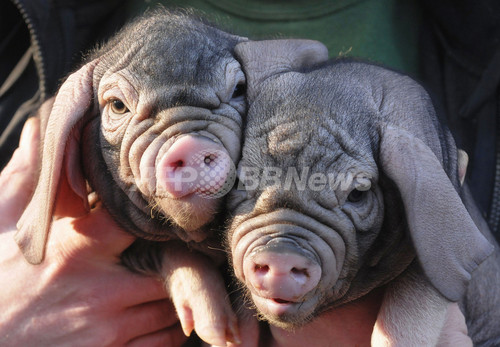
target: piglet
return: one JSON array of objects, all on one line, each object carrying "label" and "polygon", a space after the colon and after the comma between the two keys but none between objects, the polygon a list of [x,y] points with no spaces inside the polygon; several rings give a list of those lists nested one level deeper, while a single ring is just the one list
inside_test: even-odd
[{"label": "piglet", "polygon": [[[457,149],[449,131],[438,122],[432,103],[423,88],[408,77],[372,64],[341,59],[311,69],[278,71],[262,56],[265,46],[259,49],[260,60],[255,60],[255,48],[241,42],[235,49],[247,76],[249,107],[242,154],[238,167],[241,184],[231,193],[229,203],[230,219],[227,240],[235,274],[261,318],[282,329],[300,329],[327,311],[340,310],[349,318],[346,306],[356,309],[368,302],[377,308],[372,331],[364,341],[375,346],[435,346],[438,342],[451,302],[461,303],[474,342],[495,345],[500,342],[500,331],[497,318],[500,311],[500,297],[496,294],[500,281],[499,248],[462,184],[467,164],[465,155]],[[272,62],[275,53],[270,46],[267,50]]]},{"label": "piglet", "polygon": [[[226,33],[191,15],[175,13],[160,9],[148,13],[127,26],[108,42],[91,54],[86,64],[67,78],[54,98],[47,101],[38,113],[42,121],[43,145],[39,180],[32,199],[19,222],[16,241],[30,263],[35,264],[42,262],[53,215],[59,212],[53,210],[58,190],[65,189],[77,195],[89,209],[88,192],[93,191],[120,225],[139,239],[123,255],[123,262],[133,270],[155,274],[163,280],[175,306],[184,331],[188,336],[194,328],[203,341],[223,346],[228,341],[238,341],[237,321],[229,303],[223,280],[216,267],[224,260],[216,225],[221,199],[235,181],[234,164],[239,158],[241,130],[246,107],[245,98],[245,76],[233,53],[235,45],[248,39]],[[294,54],[304,62],[326,59],[326,51],[321,44],[308,41],[294,41],[297,49]]]}]

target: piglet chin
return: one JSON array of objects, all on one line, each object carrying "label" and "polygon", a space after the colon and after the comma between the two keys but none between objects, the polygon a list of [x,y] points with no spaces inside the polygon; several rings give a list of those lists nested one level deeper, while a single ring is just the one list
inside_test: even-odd
[{"label": "piglet chin", "polygon": [[217,212],[219,201],[215,199],[208,199],[196,194],[191,194],[180,199],[161,198],[157,200],[156,204],[158,209],[163,212],[164,215],[169,216],[171,221],[186,231],[188,239],[183,241],[190,241],[201,242],[208,236],[208,232],[204,231],[200,231],[200,228],[209,223],[213,220]]},{"label": "piglet chin", "polygon": [[317,306],[317,301],[312,298],[305,301],[296,302],[284,300],[277,298],[265,298],[252,293],[252,298],[255,305],[261,316],[272,324],[284,329],[292,329],[305,324],[310,320]]}]

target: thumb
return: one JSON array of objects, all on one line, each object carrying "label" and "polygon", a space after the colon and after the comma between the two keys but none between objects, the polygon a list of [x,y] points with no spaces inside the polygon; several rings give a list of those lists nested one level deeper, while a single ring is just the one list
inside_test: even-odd
[{"label": "thumb", "polygon": [[49,240],[48,253],[52,248],[57,251],[62,251],[69,256],[81,255],[87,258],[118,258],[122,252],[132,244],[136,238],[119,226],[102,204],[95,193],[90,194],[88,200],[94,201],[92,209],[88,202],[83,202],[81,194],[76,194],[69,183],[67,170],[64,168],[60,177],[55,205],[56,219],[53,221]]},{"label": "thumb", "polygon": [[99,203],[95,208],[91,209],[89,213],[84,216],[77,218],[66,217],[53,222],[52,231],[55,237],[53,239],[63,243],[66,247],[72,247],[71,252],[80,254],[86,257],[101,258],[114,258],[118,259],[123,251],[129,247],[136,239],[133,235],[127,232],[121,227],[116,222],[105,208]]},{"label": "thumb", "polygon": [[20,144],[14,153],[10,161],[0,174],[0,210],[2,214],[2,228],[15,228],[15,225],[29,201],[34,189],[36,182],[38,163],[38,157],[40,126],[38,118],[29,118],[25,124],[21,136]]},{"label": "thumb", "polygon": [[89,200],[97,200],[92,203],[93,207],[89,209],[85,207],[81,197],[73,191],[68,183],[66,171],[64,169],[60,179],[55,206],[55,210],[58,214],[57,218],[53,221],[49,240],[48,253],[52,248],[58,252],[63,249],[64,253],[72,257],[76,255],[88,258],[110,258],[108,257],[116,258],[135,241],[135,237],[121,228],[102,204],[95,193],[89,194]]},{"label": "thumb", "polygon": [[237,310],[239,331],[241,343],[234,343],[230,342],[226,345],[229,347],[255,347],[260,345],[259,341],[261,341],[261,333],[260,329],[261,327],[257,319],[257,313],[246,305],[240,297],[236,303]]}]

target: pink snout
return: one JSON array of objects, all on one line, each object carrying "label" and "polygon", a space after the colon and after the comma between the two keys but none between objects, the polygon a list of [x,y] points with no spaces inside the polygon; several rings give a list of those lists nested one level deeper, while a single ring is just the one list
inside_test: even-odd
[{"label": "pink snout", "polygon": [[162,158],[157,166],[157,194],[161,195],[163,193],[172,198],[178,199],[194,193],[209,198],[216,198],[222,196],[229,191],[233,182],[229,182],[229,175],[234,173],[234,165],[229,155],[223,146],[203,136],[185,135],[177,140],[168,150]]},{"label": "pink snout", "polygon": [[318,285],[321,275],[321,267],[314,261],[302,255],[292,252],[279,252],[262,250],[249,259],[244,261],[244,272],[246,280],[254,293],[261,297],[272,300],[277,303],[282,303],[295,302],[299,301]]}]

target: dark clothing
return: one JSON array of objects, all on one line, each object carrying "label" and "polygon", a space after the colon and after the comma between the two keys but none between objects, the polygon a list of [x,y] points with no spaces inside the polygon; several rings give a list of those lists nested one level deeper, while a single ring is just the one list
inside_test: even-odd
[{"label": "dark clothing", "polygon": [[467,180],[476,201],[496,236],[500,240],[499,228],[500,216],[500,121],[499,89],[500,81],[500,3],[496,0],[447,0],[441,1],[423,0],[425,18],[420,43],[421,70],[423,81],[435,100],[440,112],[455,136],[458,146],[466,151],[470,157]]},{"label": "dark clothing", "polygon": [[121,0],[61,1],[0,0],[0,169],[6,164],[11,154],[18,144],[20,132],[26,118],[34,113],[44,100],[56,91],[62,78],[82,61],[82,53],[91,48],[95,43],[113,33],[126,20]]}]

